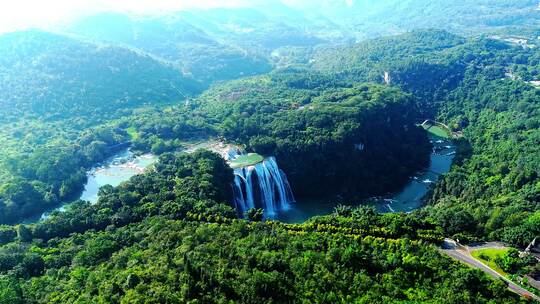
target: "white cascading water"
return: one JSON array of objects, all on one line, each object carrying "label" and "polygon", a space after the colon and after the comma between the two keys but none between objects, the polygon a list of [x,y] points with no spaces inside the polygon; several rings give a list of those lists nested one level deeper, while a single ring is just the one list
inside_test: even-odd
[{"label": "white cascading water", "polygon": [[274,157],[268,157],[262,162],[255,165],[242,168],[238,168],[234,170],[235,178],[233,186],[235,203],[239,211],[243,213],[249,209],[258,207],[263,208],[266,216],[271,217],[276,215],[277,211],[286,210],[290,209],[290,204],[295,201],[290,185],[284,172],[280,170]]}]

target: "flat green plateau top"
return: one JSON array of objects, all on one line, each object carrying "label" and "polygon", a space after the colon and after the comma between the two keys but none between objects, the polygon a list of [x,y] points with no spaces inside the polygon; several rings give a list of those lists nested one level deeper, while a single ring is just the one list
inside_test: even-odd
[{"label": "flat green plateau top", "polygon": [[234,169],[239,168],[256,165],[264,160],[264,157],[256,153],[249,153],[246,155],[242,155],[235,159],[231,161],[230,162],[230,166]]},{"label": "flat green plateau top", "polygon": [[450,138],[449,133],[447,130],[439,126],[435,125],[422,125],[427,132],[438,137],[447,138],[447,139]]}]

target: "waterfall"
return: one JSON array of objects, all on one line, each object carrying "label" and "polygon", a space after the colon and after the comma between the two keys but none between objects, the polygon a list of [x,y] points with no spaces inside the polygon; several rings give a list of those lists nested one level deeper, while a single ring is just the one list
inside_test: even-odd
[{"label": "waterfall", "polygon": [[234,169],[235,178],[233,185],[234,200],[238,211],[242,213],[252,208],[263,208],[267,217],[274,217],[278,211],[290,209],[291,205],[295,200],[290,185],[284,172],[278,166],[274,157],[269,157],[260,163],[250,166]]},{"label": "waterfall", "polygon": [[247,167],[234,169],[234,173],[235,177],[234,181],[233,190],[234,198],[237,209],[243,213],[249,209],[255,208],[255,205],[253,193],[253,176],[254,166]]},{"label": "waterfall", "polygon": [[236,174],[236,169],[235,171],[235,176],[233,189],[233,193],[237,210],[240,210],[242,213],[246,211],[245,209],[246,203],[244,195],[242,189],[242,178],[241,176]]}]

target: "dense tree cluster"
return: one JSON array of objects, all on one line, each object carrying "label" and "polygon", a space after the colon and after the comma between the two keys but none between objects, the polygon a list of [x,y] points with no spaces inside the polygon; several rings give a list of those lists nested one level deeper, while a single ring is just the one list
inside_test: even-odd
[{"label": "dense tree cluster", "polygon": [[26,217],[32,216],[66,201],[75,199],[82,191],[87,178],[86,169],[101,161],[124,146],[130,139],[129,135],[123,130],[118,128],[98,128],[82,134],[75,142],[36,147],[29,153],[21,153],[7,156],[3,163],[3,169],[10,173],[11,178],[6,178],[0,186],[0,223],[15,223]]},{"label": "dense tree cluster", "polygon": [[208,30],[211,21],[218,22],[215,18],[207,19],[201,24],[200,18],[206,18],[204,10],[194,17],[192,13],[180,12],[180,18],[144,17],[134,17],[117,13],[105,13],[89,16],[77,21],[64,30],[83,38],[102,42],[120,44],[135,48],[166,60],[183,72],[204,84],[208,84],[214,81],[234,79],[240,77],[264,73],[272,70],[268,59],[247,48],[242,49]]},{"label": "dense tree cluster", "polygon": [[[434,205],[420,212],[439,221],[449,235],[458,234],[461,240],[486,239],[501,240],[524,247],[540,233],[538,194],[540,178],[540,166],[538,138],[540,133],[539,110],[540,91],[528,82],[538,76],[538,49],[524,47],[496,38],[483,37],[465,40],[441,31],[419,31],[396,37],[384,38],[344,48],[341,56],[328,57],[329,52],[323,49],[315,55],[314,68],[329,73],[337,73],[340,79],[383,81],[382,75],[386,70],[391,78],[390,82],[415,96],[418,107],[428,116],[433,115],[457,131],[463,131],[464,137],[456,141],[458,152],[452,169],[434,189],[429,200]],[[433,74],[443,72],[438,77]]]},{"label": "dense tree cluster", "polygon": [[415,125],[418,114],[411,97],[397,90],[374,85],[335,83],[332,79],[319,74],[301,73],[294,71],[283,71],[213,87],[187,105],[173,109],[167,113],[156,113],[134,122],[133,128],[141,131],[143,135],[134,143],[137,148],[174,147],[178,138],[214,135],[245,145],[247,149],[267,156],[274,155],[289,177],[294,191],[299,197],[339,197],[346,202],[388,192],[401,186],[413,172],[427,166],[430,146],[424,132]]},{"label": "dense tree cluster", "polygon": [[[83,302],[124,303],[211,303],[357,302],[512,303],[520,301],[503,284],[440,255],[436,248],[444,237],[452,236],[464,241],[499,240],[522,248],[540,233],[540,90],[536,87],[540,71],[540,50],[500,35],[464,38],[439,30],[415,31],[398,36],[339,46],[314,46],[325,41],[345,41],[349,38],[321,30],[333,27],[288,10],[276,21],[271,9],[265,12],[231,9],[221,13],[211,10],[169,19],[131,19],[116,15],[97,16],[108,29],[90,26],[97,21],[91,18],[69,28],[72,33],[103,42],[122,43],[124,47],[108,46],[35,31],[0,36],[0,272],[0,303],[60,303]],[[435,185],[427,197],[425,207],[408,214],[378,214],[372,208],[337,206],[334,213],[295,225],[263,220],[261,210],[250,209],[242,221],[230,205],[233,171],[219,155],[207,151],[179,154],[186,141],[216,137],[264,155],[274,155],[285,170],[298,197],[325,197],[341,202],[351,202],[400,188],[410,175],[426,166],[431,147],[424,131],[415,124],[427,118],[443,122],[456,132],[457,153],[451,170]],[[80,195],[88,168],[126,147],[162,155],[152,170],[116,187],[101,187],[97,204],[80,201],[38,223],[9,225]],[[527,25],[536,1],[510,1],[488,7],[480,0],[471,12],[492,11],[473,32],[508,24]],[[508,273],[540,272],[532,260],[521,258],[515,249],[493,261]],[[265,73],[273,60],[280,68],[267,74],[219,83],[195,97],[213,81]],[[406,1],[400,9],[415,6],[429,8],[438,1]],[[535,29],[520,32],[532,44],[539,35]],[[468,19],[464,19],[447,27],[464,30]],[[457,2],[441,11],[463,12]],[[340,7],[332,7],[325,14],[341,16]],[[296,23],[313,25],[315,30],[309,33]],[[386,6],[382,3],[371,6],[375,13]],[[398,31],[416,26],[403,23]],[[337,27],[352,26],[349,19]],[[516,17],[499,9],[508,8]]]},{"label": "dense tree cluster", "polygon": [[146,55],[121,47],[98,45],[55,34],[35,30],[0,35],[0,136],[2,143],[0,150],[0,223],[13,223],[75,197],[80,193],[86,179],[85,170],[106,158],[120,146],[130,141],[129,135],[109,122],[133,114],[134,110],[168,102],[181,100],[200,91],[201,83],[181,74],[177,69]]},{"label": "dense tree cluster", "polygon": [[15,121],[24,117],[57,120],[78,116],[82,117],[95,116],[103,122],[116,116],[123,111],[127,114],[132,107],[150,103],[176,101],[200,91],[201,85],[191,78],[184,76],[177,70],[149,56],[124,48],[113,46],[101,46],[83,42],[64,36],[37,31],[8,33],[0,36],[0,89],[1,123]]},{"label": "dense tree cluster", "polygon": [[526,84],[507,80],[487,81],[481,78],[472,81],[477,89],[470,89],[466,98],[460,96],[462,91],[451,97],[456,103],[448,102],[448,117],[467,122],[468,126],[465,130],[465,135],[468,141],[462,143],[463,158],[435,189],[431,201],[437,202],[432,211],[437,218],[448,217],[448,214],[461,214],[468,217],[470,222],[477,223],[464,228],[458,223],[451,229],[455,232],[460,231],[525,246],[540,233],[540,209],[538,204],[540,196],[540,152],[538,143],[540,134],[539,105],[540,95],[537,89]]},{"label": "dense tree cluster", "polygon": [[[218,155],[203,151],[190,155],[164,155],[154,171],[135,177],[118,188],[104,187],[97,205],[77,204],[45,221],[30,226],[19,225],[15,232],[8,227],[2,228],[2,239],[6,244],[0,247],[0,294],[4,303],[52,303],[89,302],[126,303],[149,302],[153,303],[210,302],[275,303],[308,301],[330,303],[338,301],[358,302],[405,301],[443,301],[447,303],[486,303],[495,297],[502,303],[518,302],[501,283],[489,280],[478,271],[465,268],[447,258],[443,258],[428,242],[440,242],[441,234],[436,225],[414,215],[398,214],[379,214],[369,208],[338,208],[333,215],[315,218],[303,224],[284,224],[277,222],[252,222],[236,219],[230,207],[218,203],[228,195],[232,172]],[[201,218],[197,213],[207,215]]]}]

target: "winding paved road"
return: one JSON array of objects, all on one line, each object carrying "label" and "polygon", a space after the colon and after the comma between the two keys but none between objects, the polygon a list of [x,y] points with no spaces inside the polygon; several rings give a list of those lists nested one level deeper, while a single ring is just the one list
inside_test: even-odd
[{"label": "winding paved road", "polygon": [[[527,290],[514,283],[498,273],[487,265],[476,259],[471,255],[468,247],[458,244],[453,240],[449,239],[445,239],[441,247],[440,251],[449,256],[483,271],[495,279],[499,278],[508,283],[508,288],[512,291],[526,298],[535,300],[540,302],[540,297],[539,297]],[[488,243],[483,245],[475,247],[475,249],[486,248],[501,248],[505,246],[496,243]]]}]

